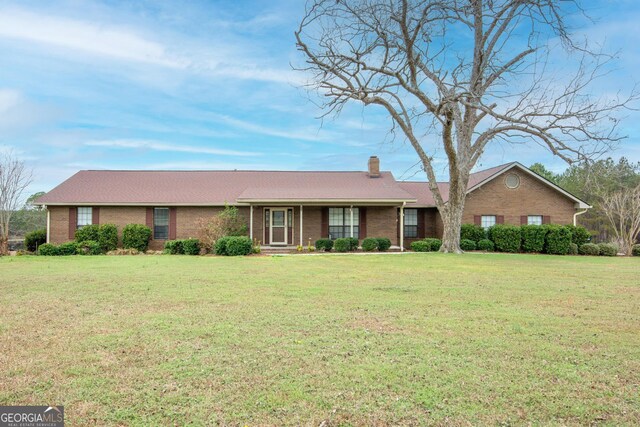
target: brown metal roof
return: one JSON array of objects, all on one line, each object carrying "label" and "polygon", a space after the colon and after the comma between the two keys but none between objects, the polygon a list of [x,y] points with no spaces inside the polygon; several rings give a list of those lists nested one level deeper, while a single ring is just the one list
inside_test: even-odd
[{"label": "brown metal roof", "polygon": [[370,178],[366,172],[242,171],[128,171],[86,170],[77,173],[39,199],[38,204],[133,205],[220,205],[246,201],[308,200],[323,201],[380,201],[399,202],[416,200],[412,195],[403,190],[390,172],[382,172],[380,178]]}]

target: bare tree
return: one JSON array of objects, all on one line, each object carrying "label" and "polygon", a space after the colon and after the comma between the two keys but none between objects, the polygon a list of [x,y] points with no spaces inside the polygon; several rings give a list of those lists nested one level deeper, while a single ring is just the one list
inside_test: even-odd
[{"label": "bare tree", "polygon": [[[406,137],[419,157],[444,225],[442,252],[459,252],[459,233],[470,172],[490,142],[537,143],[568,162],[588,159],[605,151],[622,138],[616,134],[618,120],[610,114],[624,108],[638,96],[634,88],[631,95],[594,98],[591,94],[593,81],[607,74],[610,56],[590,51],[586,43],[579,44],[569,33],[564,20],[568,13],[582,11],[574,1],[536,0],[311,0],[295,36],[298,48],[304,55],[307,66],[297,68],[312,75],[309,87],[323,95],[324,115],[339,114],[347,103],[353,101],[382,107],[392,119],[391,134]],[[449,194],[442,194],[438,188],[433,158],[443,151],[448,161]],[[574,73],[566,69],[552,71],[554,59],[562,48],[574,58]]]},{"label": "bare tree", "polygon": [[0,255],[6,255],[8,251],[9,227],[10,219],[13,214],[21,205],[23,194],[25,190],[32,182],[32,171],[25,167],[24,162],[20,161],[14,157],[12,152],[0,153]]},{"label": "bare tree", "polygon": [[601,198],[600,207],[610,222],[613,229],[616,239],[620,244],[623,251],[628,255],[632,255],[632,249],[640,232],[640,184],[633,188],[625,189],[610,193],[604,193]]}]

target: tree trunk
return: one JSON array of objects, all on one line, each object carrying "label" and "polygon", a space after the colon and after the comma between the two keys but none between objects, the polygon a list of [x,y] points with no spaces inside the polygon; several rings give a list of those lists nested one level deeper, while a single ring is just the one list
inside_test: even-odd
[{"label": "tree trunk", "polygon": [[0,256],[4,255],[8,255],[8,241],[6,237],[4,236],[0,236]]},{"label": "tree trunk", "polygon": [[[452,179],[449,191],[449,199],[445,206],[439,209],[444,228],[442,245],[440,251],[446,253],[462,253],[460,246],[460,230],[462,223],[462,218],[466,195],[466,185],[468,177],[466,179],[459,177],[456,179]],[[461,186],[461,180],[465,184]]]}]

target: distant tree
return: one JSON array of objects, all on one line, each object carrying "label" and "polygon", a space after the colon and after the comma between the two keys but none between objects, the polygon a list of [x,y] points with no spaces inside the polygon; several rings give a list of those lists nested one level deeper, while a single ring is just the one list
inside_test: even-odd
[{"label": "distant tree", "polygon": [[547,169],[546,168],[543,164],[539,163],[534,163],[528,168],[531,170],[541,176],[552,182],[557,184],[557,179],[558,179],[557,175]]},{"label": "distant tree", "polygon": [[632,255],[632,249],[640,232],[640,183],[636,186],[631,188],[622,188],[614,192],[604,192],[601,196],[599,206],[609,221],[613,230],[617,242],[622,250],[628,255]]},{"label": "distant tree", "polygon": [[[607,150],[622,138],[615,132],[619,121],[615,114],[637,98],[635,90],[628,96],[594,97],[593,82],[606,75],[611,57],[590,49],[589,45],[570,33],[567,23],[582,12],[580,1],[532,0],[310,0],[303,18],[295,34],[298,49],[304,56],[311,87],[323,97],[325,114],[337,114],[350,102],[379,107],[390,117],[392,134],[398,133],[409,142],[419,159],[444,225],[442,251],[460,253],[460,230],[470,172],[488,147],[497,143],[537,143],[569,163],[590,158]],[[446,154],[449,181],[448,194],[441,194],[433,157]],[[550,56],[562,47],[565,60],[563,69],[554,73]]]},{"label": "distant tree", "polygon": [[45,194],[44,192],[38,192],[28,197],[22,208],[14,213],[11,217],[9,225],[9,233],[10,237],[23,237],[28,233],[37,230],[42,229],[46,227],[46,211],[43,206],[38,206],[34,204],[35,200]]},{"label": "distant tree", "polygon": [[25,189],[32,183],[32,174],[31,170],[27,168],[23,162],[14,157],[13,152],[9,151],[0,154],[0,255],[6,255],[8,251],[9,227],[11,218],[20,205]]},{"label": "distant tree", "polygon": [[557,176],[557,184],[566,190],[593,206],[587,213],[578,217],[580,224],[584,226],[595,236],[598,241],[606,242],[617,236],[610,220],[602,208],[601,204],[606,196],[615,194],[620,191],[627,191],[634,188],[640,184],[640,162],[634,164],[624,157],[616,161],[611,158],[604,159],[593,162],[586,162],[573,165]]}]

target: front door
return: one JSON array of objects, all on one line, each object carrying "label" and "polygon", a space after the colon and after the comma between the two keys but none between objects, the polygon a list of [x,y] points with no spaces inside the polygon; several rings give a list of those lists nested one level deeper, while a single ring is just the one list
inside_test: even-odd
[{"label": "front door", "polygon": [[270,244],[278,244],[287,245],[287,209],[271,209],[270,222]]}]

